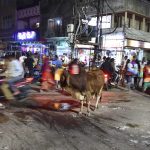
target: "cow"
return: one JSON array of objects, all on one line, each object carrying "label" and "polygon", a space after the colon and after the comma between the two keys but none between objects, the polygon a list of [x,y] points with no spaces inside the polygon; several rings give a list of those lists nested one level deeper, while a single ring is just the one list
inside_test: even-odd
[{"label": "cow", "polygon": [[70,74],[66,69],[63,73],[60,80],[60,86],[69,93],[75,98],[80,100],[81,102],[80,112],[78,113],[82,114],[83,112],[83,107],[85,100],[87,103],[87,110],[89,116],[90,114],[90,110],[91,100],[95,99],[96,98],[95,108],[98,108],[99,101],[101,100],[102,96],[102,92],[104,84],[104,75],[103,71],[99,70],[93,70],[86,72],[84,68],[80,67],[80,71],[79,74]]}]

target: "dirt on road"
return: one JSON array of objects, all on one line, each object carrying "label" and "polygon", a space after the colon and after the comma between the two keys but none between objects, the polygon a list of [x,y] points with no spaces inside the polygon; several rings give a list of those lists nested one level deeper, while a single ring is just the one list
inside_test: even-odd
[{"label": "dirt on road", "polygon": [[5,109],[0,109],[0,150],[142,150],[150,150],[150,102],[149,98],[134,92],[128,92],[116,89],[108,92],[104,92],[102,102],[99,109],[91,113],[93,114],[89,117],[83,114],[80,117],[77,113],[79,109],[75,109],[71,111],[62,111],[64,112],[53,111],[49,109],[45,109],[33,106],[27,105],[23,103],[23,102],[12,106],[12,105]]}]

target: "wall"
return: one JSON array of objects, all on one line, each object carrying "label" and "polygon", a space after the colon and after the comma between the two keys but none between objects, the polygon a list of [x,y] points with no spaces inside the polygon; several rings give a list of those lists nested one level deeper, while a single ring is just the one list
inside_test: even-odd
[{"label": "wall", "polygon": [[[41,20],[40,22],[41,26],[40,31],[41,29],[41,36],[44,37],[51,37],[51,33],[49,33],[48,29],[47,31],[48,23],[48,19],[58,18],[62,18],[62,25],[61,29],[62,33],[61,32],[62,36],[65,36],[66,34],[66,27],[68,23],[70,23],[71,20],[73,15],[72,13],[73,11],[73,4],[74,0],[50,0],[52,1],[46,0],[41,0],[40,4],[41,8],[40,7],[41,15]],[[54,32],[53,35],[56,35]]]},{"label": "wall", "polygon": [[0,40],[12,40],[13,33],[15,32],[16,26],[16,1],[14,0],[1,0],[0,3]]}]

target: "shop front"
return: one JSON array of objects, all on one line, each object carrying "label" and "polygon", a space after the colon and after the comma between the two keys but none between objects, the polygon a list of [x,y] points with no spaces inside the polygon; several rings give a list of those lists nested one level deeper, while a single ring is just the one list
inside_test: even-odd
[{"label": "shop front", "polygon": [[148,33],[133,29],[125,29],[125,32],[122,28],[118,28],[114,33],[108,34],[104,34],[103,37],[103,47],[102,56],[108,56],[114,58],[115,58],[116,65],[119,65],[121,62],[124,56],[128,56],[129,59],[132,59],[133,56],[136,56],[138,60],[142,60],[142,59],[144,56],[147,60],[150,59],[150,44],[149,37],[150,37]]},{"label": "shop front", "polygon": [[94,46],[92,45],[86,45],[80,44],[76,44],[75,47],[76,56],[79,60],[79,61],[83,63],[87,66],[91,66],[91,64],[90,64],[93,59],[94,55]]},{"label": "shop front", "polygon": [[43,44],[44,43],[39,41],[39,36],[37,32],[36,31],[32,31],[30,30],[28,31],[24,31],[15,33],[14,35],[15,41],[13,41],[13,44],[11,46],[11,50],[21,50],[23,52],[27,52],[38,53],[42,54],[40,53],[47,54],[48,52],[47,47]]},{"label": "shop front", "polygon": [[71,48],[70,44],[69,39],[68,37],[52,37],[54,38],[49,38],[48,37],[46,46],[49,47],[50,51],[54,54],[52,55],[58,55],[58,56],[61,60],[63,56],[64,58],[64,56],[68,58],[69,60],[71,56]]},{"label": "shop front", "polygon": [[110,57],[115,59],[115,61],[116,65],[120,65],[121,63],[124,51],[123,44],[124,46],[124,36],[122,32],[116,32],[118,33],[107,34],[103,36],[103,47],[102,56],[105,56]]},{"label": "shop front", "polygon": [[123,55],[127,55],[130,60],[133,56],[137,56],[137,59],[141,61],[143,58],[144,56],[147,60],[150,59],[150,43],[148,42],[139,41],[130,39],[126,39],[125,42],[124,48],[124,52],[125,54]]}]

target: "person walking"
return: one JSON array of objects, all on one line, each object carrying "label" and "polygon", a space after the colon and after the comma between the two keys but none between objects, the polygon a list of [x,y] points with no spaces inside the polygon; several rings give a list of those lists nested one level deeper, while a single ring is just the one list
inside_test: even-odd
[{"label": "person walking", "polygon": [[126,63],[125,69],[125,73],[127,84],[128,89],[130,90],[131,88],[133,78],[132,80],[133,77],[133,75],[134,69],[133,71],[132,65],[130,61],[130,59],[128,59]]},{"label": "person walking", "polygon": [[145,66],[143,70],[143,76],[144,82],[143,89],[144,93],[147,89],[148,88],[150,87],[150,59]]},{"label": "person walking", "polygon": [[47,57],[45,57],[43,63],[42,70],[41,85],[41,91],[47,91],[52,88],[55,84],[53,75],[52,74],[51,69],[49,63],[49,58]]},{"label": "person walking", "polygon": [[146,61],[144,56],[142,60],[140,63],[140,68],[139,75],[139,79],[138,86],[141,88],[143,85],[143,78],[144,72],[144,68],[146,64]]},{"label": "person walking", "polygon": [[26,67],[25,71],[26,69],[26,75],[27,73],[29,77],[32,77],[33,76],[33,72],[34,60],[32,57],[32,54],[31,53],[27,53],[27,59],[25,59],[25,69]]},{"label": "person walking", "polygon": [[124,88],[125,84],[124,82],[125,80],[126,69],[125,69],[128,58],[128,56],[125,56],[124,59],[121,64],[121,75],[120,79],[121,77],[120,82],[122,87],[123,86]]}]

